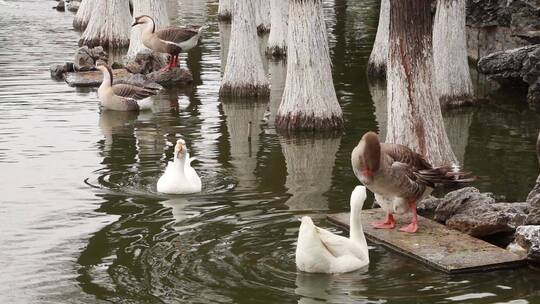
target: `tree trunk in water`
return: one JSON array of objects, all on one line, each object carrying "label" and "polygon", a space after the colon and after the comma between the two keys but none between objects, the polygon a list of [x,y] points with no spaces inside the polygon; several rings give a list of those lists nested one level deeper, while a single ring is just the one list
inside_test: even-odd
[{"label": "tree trunk in water", "polygon": [[261,35],[270,32],[270,26],[271,19],[270,12],[270,4],[269,0],[253,0],[255,3],[255,10],[257,31],[259,35]]},{"label": "tree trunk in water", "polygon": [[87,27],[83,33],[79,41],[79,46],[86,45],[90,47],[101,46],[108,48],[121,48],[129,46],[130,27],[132,19],[129,13],[129,0],[95,0],[96,3],[94,7]]},{"label": "tree trunk in water", "polygon": [[[133,6],[133,16],[136,17],[143,15],[147,15],[153,18],[157,29],[163,28],[164,26],[169,25],[169,21],[166,8],[166,3],[162,0],[132,0]],[[130,42],[128,51],[126,56],[128,60],[134,59],[137,54],[138,53],[143,50],[150,50],[142,44],[142,30],[145,25],[137,25],[131,28]]]},{"label": "tree trunk in water", "polygon": [[81,31],[85,30],[87,26],[91,16],[93,8],[96,4],[96,0],[83,0],[80,5],[78,10],[74,18],[73,22],[73,26],[76,30]]},{"label": "tree trunk in water", "polygon": [[390,18],[390,0],[381,0],[379,20],[376,36],[371,54],[368,63],[368,75],[374,78],[384,78],[386,75],[386,69],[388,53]]},{"label": "tree trunk in water", "polygon": [[286,205],[292,210],[328,210],[328,201],[323,194],[329,191],[332,185],[332,175],[335,163],[336,155],[340,145],[341,138],[321,138],[316,135],[314,137],[284,138],[281,139],[281,145],[287,168],[287,175],[285,185],[287,192],[292,196],[287,200]]},{"label": "tree trunk in water", "polygon": [[423,155],[434,165],[457,163],[446,133],[439,103],[435,97],[433,88],[432,21],[430,1],[420,0],[408,0],[406,1],[391,1],[390,14],[390,38],[387,76],[388,104],[388,124],[386,141],[405,145]]},{"label": "tree trunk in water", "polygon": [[474,94],[467,57],[466,32],[466,13],[465,0],[438,0],[433,32],[433,46],[434,66],[435,82],[434,87],[440,103],[442,107],[446,107],[459,106],[472,103]]},{"label": "tree trunk in water", "polygon": [[229,50],[227,57],[227,63],[221,84],[219,94],[221,96],[234,96],[238,97],[247,96],[269,96],[269,83],[264,72],[262,58],[260,52],[254,17],[254,8],[251,0],[235,0],[234,2]]},{"label": "tree trunk in water", "polygon": [[271,6],[271,23],[272,25],[268,41],[268,46],[266,50],[266,54],[270,56],[280,58],[286,55],[287,46],[288,16],[289,0],[271,0],[270,4]]},{"label": "tree trunk in water", "polygon": [[219,0],[218,15],[218,20],[221,21],[226,22],[230,22],[231,18],[232,15],[231,10],[233,3],[234,0]]},{"label": "tree trunk in water", "polygon": [[385,140],[387,133],[387,120],[388,116],[387,105],[387,92],[386,83],[383,81],[373,81],[368,83],[370,94],[375,107],[375,116],[378,128],[378,132],[379,138]]},{"label": "tree trunk in water", "polygon": [[459,163],[463,164],[465,157],[466,149],[468,144],[469,134],[469,130],[472,123],[473,117],[474,112],[470,111],[462,111],[458,109],[454,109],[444,112],[443,118],[445,126],[451,146],[454,152]]},{"label": "tree trunk in water", "polygon": [[286,78],[286,70],[287,72],[286,62],[282,61],[269,61],[270,83],[271,81],[270,100],[268,106],[268,110],[270,111],[270,115],[267,122],[270,127],[275,127],[276,115],[282,99]]},{"label": "tree trunk in water", "polygon": [[220,38],[220,52],[221,70],[222,74],[224,73],[226,65],[227,65],[227,58],[229,49],[229,45],[231,32],[231,25],[226,23],[218,23],[219,32]]},{"label": "tree trunk in water", "polygon": [[286,82],[282,100],[276,119],[276,125],[279,130],[330,130],[341,129],[343,125],[342,111],[338,102],[333,83],[329,50],[321,0],[290,0],[289,11],[287,70]]}]

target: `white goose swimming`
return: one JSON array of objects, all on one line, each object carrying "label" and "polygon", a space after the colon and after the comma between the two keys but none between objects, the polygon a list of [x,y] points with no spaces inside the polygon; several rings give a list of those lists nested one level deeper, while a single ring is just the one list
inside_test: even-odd
[{"label": "white goose swimming", "polygon": [[324,229],[316,227],[310,217],[304,216],[301,221],[296,252],[296,264],[298,269],[305,272],[318,273],[342,273],[354,271],[369,264],[369,259],[368,246],[363,231],[361,220],[361,216],[363,204],[366,198],[366,188],[363,186],[357,186],[352,193],[350,201],[351,208],[350,223],[350,238],[336,235]]},{"label": "white goose swimming", "polygon": [[194,158],[190,158],[184,139],[179,139],[176,144],[174,154],[174,161],[169,162],[165,171],[158,181],[157,186],[157,191],[161,193],[170,194],[184,194],[197,193],[201,191],[202,185],[201,180],[196,171],[190,165]]}]

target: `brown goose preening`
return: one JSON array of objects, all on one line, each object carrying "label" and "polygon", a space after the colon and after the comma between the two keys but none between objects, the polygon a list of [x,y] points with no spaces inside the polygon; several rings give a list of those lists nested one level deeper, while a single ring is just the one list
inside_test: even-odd
[{"label": "brown goose preening", "polygon": [[158,89],[127,84],[120,84],[112,85],[113,81],[113,74],[110,67],[102,64],[97,64],[97,69],[101,70],[103,74],[103,80],[98,90],[98,96],[100,100],[100,104],[106,109],[120,111],[134,111],[151,109],[152,104],[152,100],[147,97],[157,94]]},{"label": "brown goose preening", "polygon": [[416,209],[416,203],[430,194],[435,186],[439,184],[459,185],[473,181],[474,177],[470,177],[470,172],[463,172],[454,166],[433,167],[423,156],[402,145],[389,143],[380,143],[378,136],[373,132],[367,132],[353,150],[351,158],[353,170],[358,179],[374,194],[377,201],[386,212],[387,216],[385,221],[371,223],[375,228],[384,229],[391,229],[395,227],[394,213],[412,212],[412,220],[409,225],[400,229],[400,231],[413,233],[417,231],[418,227]]},{"label": "brown goose preening", "polygon": [[154,51],[162,53],[170,54],[169,63],[163,70],[169,70],[179,65],[178,58],[179,53],[188,51],[197,45],[200,36],[202,31],[203,27],[167,27],[162,29],[156,30],[155,22],[152,18],[146,15],[135,17],[135,20],[132,26],[139,24],[144,24],[145,26],[142,32],[142,41],[145,46]]}]

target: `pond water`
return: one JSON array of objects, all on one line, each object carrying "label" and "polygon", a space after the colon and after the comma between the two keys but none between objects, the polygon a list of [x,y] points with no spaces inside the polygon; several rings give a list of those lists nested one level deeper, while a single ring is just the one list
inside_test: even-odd
[{"label": "pond water", "polygon": [[[530,268],[486,273],[448,276],[375,245],[368,269],[342,275],[311,275],[297,272],[293,260],[300,215],[313,215],[317,224],[337,231],[324,219],[325,214],[348,211],[349,193],[358,182],[350,169],[350,152],[365,131],[385,129],[384,85],[369,85],[364,71],[376,30],[379,1],[325,1],[325,10],[333,64],[334,84],[345,115],[346,131],[339,137],[310,136],[284,137],[275,133],[272,122],[263,126],[260,121],[266,108],[276,110],[284,81],[285,66],[278,62],[265,61],[273,86],[270,100],[239,102],[217,98],[229,27],[217,23],[217,1],[181,0],[170,11],[175,23],[208,24],[201,45],[190,53],[187,64],[196,79],[193,87],[166,91],[154,98],[155,106],[151,113],[117,113],[99,110],[96,89],[76,89],[49,78],[48,65],[72,60],[79,34],[71,26],[73,15],[52,10],[55,1],[31,0],[0,0],[0,189],[0,303],[92,303],[101,302],[142,303],[380,303],[540,303],[540,275]],[[527,108],[522,96],[495,91],[483,105],[445,114],[449,135],[458,158],[479,177],[475,185],[483,191],[492,191],[510,201],[523,201],[537,176],[538,168],[534,147],[539,125],[538,115]],[[174,150],[170,144],[180,135],[184,136],[205,186],[201,194],[186,196],[164,196],[155,192],[155,184]],[[247,122],[253,121],[253,141],[247,141]]]}]

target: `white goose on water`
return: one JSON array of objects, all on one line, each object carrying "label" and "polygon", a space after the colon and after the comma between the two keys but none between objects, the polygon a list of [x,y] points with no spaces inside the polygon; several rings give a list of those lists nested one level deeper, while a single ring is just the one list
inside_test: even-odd
[{"label": "white goose on water", "polygon": [[298,269],[305,272],[320,273],[342,273],[354,271],[363,267],[369,264],[369,256],[368,247],[363,230],[361,220],[361,216],[363,204],[366,198],[366,188],[363,186],[357,186],[351,194],[350,204],[351,208],[350,219],[350,238],[336,235],[324,229],[315,226],[311,218],[305,215],[301,221],[296,252],[296,264]]},{"label": "white goose on water", "polygon": [[191,163],[195,158],[190,158],[184,139],[179,139],[176,144],[174,154],[174,158],[172,162],[169,162],[165,171],[158,181],[157,186],[157,191],[161,193],[170,194],[187,194],[200,192],[202,188],[201,180],[196,171],[191,167]]}]

